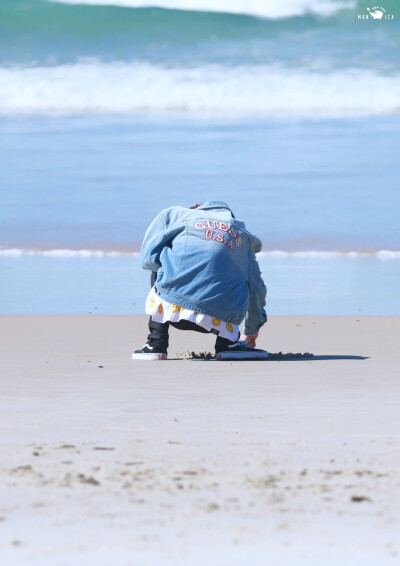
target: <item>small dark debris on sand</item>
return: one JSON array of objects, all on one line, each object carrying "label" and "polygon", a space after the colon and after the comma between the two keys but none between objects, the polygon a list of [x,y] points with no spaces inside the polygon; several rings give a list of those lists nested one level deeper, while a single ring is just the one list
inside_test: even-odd
[{"label": "small dark debris on sand", "polygon": [[353,495],[350,500],[351,500],[351,502],[359,503],[364,502],[371,502],[371,500],[369,497],[365,496],[357,495]]},{"label": "small dark debris on sand", "polygon": [[81,483],[93,485],[97,486],[100,485],[100,482],[95,479],[95,478],[91,476],[87,476],[84,474],[78,474],[78,478]]},{"label": "small dark debris on sand", "polygon": [[[308,352],[304,353],[284,353],[280,352],[278,353],[269,353],[268,360],[273,360],[277,361],[282,360],[291,360],[307,358],[312,358],[314,355]],[[180,359],[215,360],[215,356],[209,352],[198,352],[200,353],[186,351],[188,352],[175,352],[175,358]]]}]

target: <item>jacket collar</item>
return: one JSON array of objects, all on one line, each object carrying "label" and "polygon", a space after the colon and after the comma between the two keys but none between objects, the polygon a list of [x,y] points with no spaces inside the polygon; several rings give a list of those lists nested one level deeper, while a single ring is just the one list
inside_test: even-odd
[{"label": "jacket collar", "polygon": [[220,209],[225,209],[229,210],[232,214],[232,216],[234,216],[231,210],[227,204],[225,202],[221,201],[215,201],[211,200],[205,202],[200,206],[196,209],[199,210]]}]

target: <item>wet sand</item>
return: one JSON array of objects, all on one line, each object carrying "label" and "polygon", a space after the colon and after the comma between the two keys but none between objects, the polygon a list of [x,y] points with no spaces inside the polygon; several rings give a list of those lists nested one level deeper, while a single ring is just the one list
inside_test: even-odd
[{"label": "wet sand", "polygon": [[[146,318],[115,316],[0,316],[1,379],[0,552],[1,564],[58,565],[203,565],[222,566],[280,564],[396,564],[400,559],[400,499],[399,480],[400,454],[399,317],[272,317],[260,336],[258,345],[272,352],[312,352],[315,357],[310,360],[243,362],[172,360],[164,362],[133,362],[129,354],[146,340]],[[170,352],[213,350],[213,336],[171,330]]]}]

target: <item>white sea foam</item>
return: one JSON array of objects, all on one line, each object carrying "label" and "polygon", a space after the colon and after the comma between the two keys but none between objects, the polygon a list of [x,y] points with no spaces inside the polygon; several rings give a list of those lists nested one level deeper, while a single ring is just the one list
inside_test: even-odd
[{"label": "white sea foam", "polygon": [[119,251],[97,250],[82,249],[78,250],[70,249],[41,249],[12,248],[8,249],[0,249],[0,256],[7,257],[38,256],[64,258],[81,257],[79,258],[100,257],[116,257],[129,256],[136,257],[139,252],[137,251]]},{"label": "white sea foam", "polygon": [[344,8],[351,9],[355,7],[355,2],[350,0],[344,1],[322,0],[205,0],[52,0],[57,2],[73,4],[106,5],[113,5],[136,8],[141,7],[154,7],[183,10],[198,11],[220,12],[236,14],[242,14],[268,18],[278,18],[296,16],[300,16],[309,13],[313,13],[321,15],[328,16]]},{"label": "white sea foam", "polygon": [[366,252],[356,251],[344,251],[336,250],[328,251],[314,250],[296,251],[274,250],[269,251],[263,251],[258,254],[259,257],[284,258],[289,258],[322,259],[350,258],[369,257],[375,257],[381,259],[400,259],[400,250],[383,250]]},{"label": "white sea foam", "polygon": [[[48,249],[11,248],[9,249],[0,249],[0,257],[42,256],[56,258],[83,258],[124,257],[138,257],[139,251],[103,250],[98,250],[82,249],[78,250],[70,249]],[[272,250],[268,251],[263,251],[258,254],[258,257],[280,258],[330,259],[345,258],[374,257],[385,260],[388,259],[400,259],[400,250],[384,250],[367,252],[353,251],[327,251],[313,250],[297,251]]]},{"label": "white sea foam", "polygon": [[52,67],[14,68],[0,68],[0,113],[83,113],[184,112],[215,114],[264,115],[321,115],[326,116],[392,113],[398,111],[400,104],[400,75],[392,76],[379,75],[369,70],[348,69],[324,74],[313,71],[287,69],[279,66],[254,66],[228,67],[213,65],[189,68],[161,66],[135,62],[121,63],[82,62],[75,64]]},{"label": "white sea foam", "polygon": [[391,259],[400,258],[400,251],[384,250],[382,250],[376,253],[376,255],[381,259]]}]

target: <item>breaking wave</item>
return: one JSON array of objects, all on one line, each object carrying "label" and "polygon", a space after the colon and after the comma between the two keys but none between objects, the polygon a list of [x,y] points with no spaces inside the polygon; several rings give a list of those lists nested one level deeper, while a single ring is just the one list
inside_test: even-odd
[{"label": "breaking wave", "polygon": [[[10,248],[8,249],[0,249],[0,257],[40,256],[58,258],[83,258],[126,257],[138,257],[139,251],[119,251],[80,249],[81,250],[69,249],[38,249]],[[282,258],[326,259],[347,258],[374,257],[381,259],[400,259],[400,250],[383,250],[367,252],[345,251],[319,251],[315,250],[299,251],[269,250],[271,251],[261,251],[257,257]]]},{"label": "breaking wave", "polygon": [[200,67],[170,67],[137,62],[121,63],[84,62],[53,67],[13,68],[0,68],[0,113],[93,113],[180,112],[256,115],[366,115],[398,112],[400,105],[400,76],[381,75],[369,70],[353,69],[341,70],[327,74],[310,71],[289,69],[278,66],[243,66],[229,67],[218,65],[204,65]]},{"label": "breaking wave", "polygon": [[325,16],[331,15],[342,9],[350,9],[355,7],[356,3],[350,0],[346,1],[330,0],[271,0],[267,1],[262,0],[143,0],[52,0],[59,3],[95,5],[99,6],[110,5],[123,7],[138,8],[152,7],[177,10],[209,12],[216,12],[256,16],[266,18],[280,18],[298,16],[313,13]]}]

